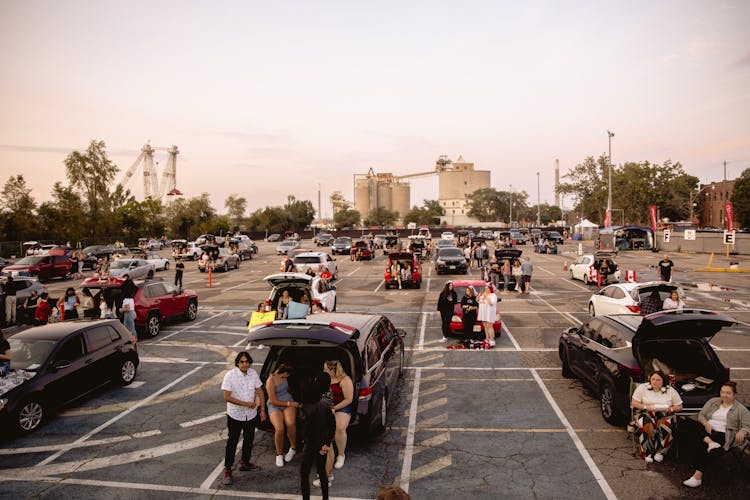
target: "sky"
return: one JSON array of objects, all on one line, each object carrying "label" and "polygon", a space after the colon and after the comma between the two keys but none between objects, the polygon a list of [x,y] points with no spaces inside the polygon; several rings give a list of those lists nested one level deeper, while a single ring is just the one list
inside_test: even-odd
[{"label": "sky", "polygon": [[[223,213],[226,196],[234,194],[248,199],[248,210],[284,204],[288,195],[316,202],[321,190],[323,217],[332,215],[328,198],[336,189],[352,200],[354,174],[372,170],[400,175],[431,171],[440,155],[475,163],[475,169],[491,171],[492,188],[528,192],[528,204],[536,204],[538,171],[541,203],[554,201],[554,159],[559,159],[561,176],[589,156],[608,154],[608,130],[612,131],[612,163],[673,160],[704,182],[722,180],[725,160],[729,179],[750,167],[750,3],[745,0],[587,1],[304,1],[225,1],[0,0],[0,183],[22,173],[37,202],[48,201],[53,183],[65,180],[64,158],[73,150],[84,150],[92,139],[105,141],[110,158],[124,172],[133,164],[146,141],[155,147],[178,145],[177,186],[188,198],[208,191],[214,206]],[[436,176],[411,180],[411,205],[439,197]],[[142,200],[141,171],[128,186]],[[162,150],[155,157],[160,169],[167,163]]]}]

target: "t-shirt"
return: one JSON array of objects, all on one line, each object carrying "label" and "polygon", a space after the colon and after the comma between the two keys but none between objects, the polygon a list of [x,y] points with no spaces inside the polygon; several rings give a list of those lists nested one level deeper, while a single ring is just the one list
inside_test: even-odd
[{"label": "t-shirt", "polygon": [[714,412],[711,416],[708,421],[714,431],[721,432],[726,432],[727,420],[727,416],[729,411],[731,407],[726,408],[722,406],[719,406],[719,409]]},{"label": "t-shirt", "polygon": [[669,278],[671,275],[671,269],[674,265],[673,261],[669,260],[663,261],[665,260],[663,260],[659,262],[659,270],[662,277]]},{"label": "t-shirt", "polygon": [[178,273],[182,273],[185,267],[184,265],[185,264],[180,261],[179,260],[176,264],[176,270]]},{"label": "t-shirt", "polygon": [[[6,351],[10,350],[10,345],[8,341],[0,336],[0,354],[5,354]],[[8,360],[0,359],[0,366],[5,366],[10,367],[10,360]]]},{"label": "t-shirt", "polygon": [[650,384],[640,384],[633,393],[633,399],[638,402],[647,405],[656,405],[656,410],[667,410],[669,406],[676,406],[682,404],[682,400],[676,390],[671,386],[667,386],[665,391],[649,390]]},{"label": "t-shirt", "polygon": [[530,261],[526,261],[521,264],[522,274],[524,275],[531,276],[533,273],[533,265]]},{"label": "t-shirt", "polygon": [[[253,369],[248,369],[246,374],[243,374],[239,368],[236,367],[225,374],[221,387],[222,390],[230,391],[232,396],[237,399],[243,401],[255,401],[255,390],[263,386],[258,375]],[[254,419],[257,414],[257,408],[250,408],[227,402],[227,412],[228,416],[235,420],[245,421]]]}]

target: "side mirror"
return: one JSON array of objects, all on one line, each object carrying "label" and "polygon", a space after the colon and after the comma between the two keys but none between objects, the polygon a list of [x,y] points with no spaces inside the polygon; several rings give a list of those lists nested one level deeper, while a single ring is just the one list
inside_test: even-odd
[{"label": "side mirror", "polygon": [[408,334],[407,333],[405,330],[401,329],[397,329],[396,332],[399,336],[403,338],[404,337]]}]

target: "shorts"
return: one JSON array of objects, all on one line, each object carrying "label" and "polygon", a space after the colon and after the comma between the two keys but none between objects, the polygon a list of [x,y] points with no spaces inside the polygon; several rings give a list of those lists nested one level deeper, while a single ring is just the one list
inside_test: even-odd
[{"label": "shorts", "polygon": [[531,282],[531,275],[523,275],[521,281],[522,284],[527,284]]},{"label": "shorts", "polygon": [[351,406],[346,406],[346,407],[336,410],[336,412],[340,412],[348,414],[350,417],[352,414]]},{"label": "shorts", "polygon": [[269,415],[272,413],[278,411],[283,411],[288,407],[279,407],[274,405],[269,402],[268,401],[267,406],[268,413]]}]

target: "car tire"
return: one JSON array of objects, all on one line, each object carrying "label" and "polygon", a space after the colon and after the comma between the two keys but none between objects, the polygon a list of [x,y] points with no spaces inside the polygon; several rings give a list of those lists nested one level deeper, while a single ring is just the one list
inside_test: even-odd
[{"label": "car tire", "polygon": [[137,368],[136,364],[131,358],[126,359],[120,364],[116,379],[120,385],[125,386],[130,385],[134,380],[136,376]]},{"label": "car tire", "polygon": [[565,378],[574,378],[574,374],[570,368],[568,357],[568,353],[566,348],[560,345],[559,352],[559,356],[561,360],[562,368],[562,376]]},{"label": "car tire", "polygon": [[192,256],[192,260],[195,261],[197,261],[199,258],[197,254],[198,253],[194,253]]},{"label": "car tire", "polygon": [[37,429],[43,422],[46,415],[46,410],[44,405],[37,397],[30,397],[21,404],[15,415],[15,424],[17,429],[22,433],[29,433]]},{"label": "car tire", "polygon": [[333,310],[331,311],[335,312],[337,308],[337,297],[335,297],[334,300]]},{"label": "car tire", "polygon": [[164,271],[168,271],[170,267],[170,266],[169,262],[166,262],[164,266]]},{"label": "car tire", "polygon": [[621,410],[617,400],[617,395],[614,384],[611,380],[605,379],[600,382],[599,390],[600,406],[603,418],[609,423],[613,425],[618,425],[623,424],[626,419]]},{"label": "car tire", "polygon": [[149,313],[146,321],[145,330],[146,335],[152,338],[157,336],[160,330],[160,326],[161,322],[160,317],[158,311],[153,311]]},{"label": "car tire", "polygon": [[154,273],[151,269],[147,274],[147,279],[149,279],[153,278],[154,274]]},{"label": "car tire", "polygon": [[225,262],[222,269],[224,273],[228,272],[229,268],[228,264],[229,263]]},{"label": "car tire", "polygon": [[188,303],[185,315],[185,319],[188,321],[194,321],[197,317],[197,312],[198,308],[196,300],[190,300]]},{"label": "car tire", "polygon": [[586,285],[590,284],[589,283],[588,275],[586,274],[584,274],[583,277],[583,283]]},{"label": "car tire", "polygon": [[596,315],[595,307],[593,303],[590,302],[588,308],[590,317],[595,317]]},{"label": "car tire", "polygon": [[384,286],[385,289],[388,290],[389,290],[391,286],[390,285],[387,281]]}]

